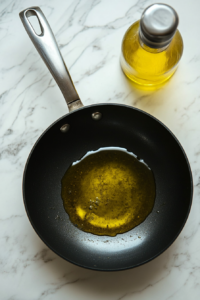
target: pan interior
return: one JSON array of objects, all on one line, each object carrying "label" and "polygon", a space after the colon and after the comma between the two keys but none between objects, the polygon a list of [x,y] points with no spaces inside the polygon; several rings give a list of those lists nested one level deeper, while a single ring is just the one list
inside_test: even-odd
[{"label": "pan interior", "polygon": [[[192,195],[192,179],[189,164],[182,148],[176,139],[164,125],[154,118],[143,112],[126,106],[105,104],[86,107],[67,115],[55,122],[41,137],[35,145],[28,159],[24,174],[23,191],[26,210],[33,227],[41,238],[52,250],[65,259],[83,267],[100,270],[120,270],[134,267],[142,264],[152,259],[167,249],[176,238],[184,226],[190,210]],[[107,236],[99,236],[81,231],[72,224],[63,206],[61,195],[61,180],[67,169],[73,162],[78,160],[89,151],[98,149],[104,147],[120,147],[132,152],[144,160],[153,172],[156,184],[156,198],[153,210],[144,222],[130,231],[113,237]],[[97,111],[102,113],[102,118],[97,121],[92,119],[91,114]],[[65,124],[69,124],[70,128],[66,133],[62,133],[59,128]]]}]

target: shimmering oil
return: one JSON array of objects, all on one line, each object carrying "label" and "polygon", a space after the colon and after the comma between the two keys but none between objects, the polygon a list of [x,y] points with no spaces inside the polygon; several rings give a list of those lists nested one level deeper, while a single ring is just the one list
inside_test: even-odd
[{"label": "shimmering oil", "polygon": [[64,207],[70,218],[71,222],[83,231],[99,235],[115,236],[116,234],[126,232],[143,222],[152,210],[154,205],[156,188],[153,173],[149,167],[142,161],[137,159],[135,155],[122,148],[102,148],[94,152],[89,152],[79,161],[72,164],[66,172],[62,180],[62,196]]}]

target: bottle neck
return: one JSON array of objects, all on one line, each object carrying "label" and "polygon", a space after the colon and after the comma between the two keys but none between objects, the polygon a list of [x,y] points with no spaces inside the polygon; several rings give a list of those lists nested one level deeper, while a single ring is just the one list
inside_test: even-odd
[{"label": "bottle neck", "polygon": [[142,48],[146,51],[153,53],[158,53],[162,52],[167,49],[170,43],[162,47],[156,47],[156,45],[153,46],[155,47],[152,47],[148,46],[145,42],[145,38],[142,34],[140,30],[140,27],[139,29],[138,36],[139,42]]}]

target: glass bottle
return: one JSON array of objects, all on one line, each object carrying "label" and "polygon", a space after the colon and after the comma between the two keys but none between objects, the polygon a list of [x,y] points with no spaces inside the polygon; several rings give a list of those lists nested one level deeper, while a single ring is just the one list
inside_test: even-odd
[{"label": "glass bottle", "polygon": [[177,28],[179,21],[177,13],[171,6],[163,4],[153,4],[145,9],[140,20],[129,27],[125,34],[122,42],[121,65],[123,71],[127,77],[136,83],[145,86],[155,86],[163,83],[169,79],[175,72],[183,52],[183,41],[180,33]]}]

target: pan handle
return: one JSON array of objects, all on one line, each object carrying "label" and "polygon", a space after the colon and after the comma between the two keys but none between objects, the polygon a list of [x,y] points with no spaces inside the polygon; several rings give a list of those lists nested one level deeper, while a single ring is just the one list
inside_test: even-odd
[{"label": "pan handle", "polygon": [[[65,99],[69,109],[69,112],[79,108],[83,106],[83,105],[75,88],[72,80],[61,54],[54,36],[52,31],[42,11],[39,7],[34,6],[26,9],[20,12],[19,15],[24,26],[29,36],[46,65],[57,83]],[[36,16],[38,20],[41,30],[41,34],[37,34],[27,18],[31,16]]]}]

